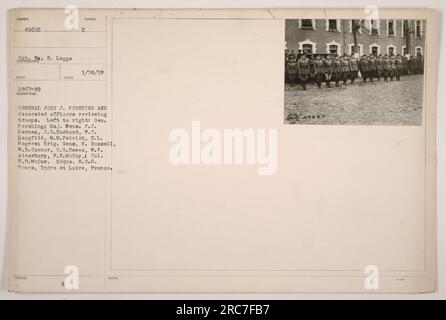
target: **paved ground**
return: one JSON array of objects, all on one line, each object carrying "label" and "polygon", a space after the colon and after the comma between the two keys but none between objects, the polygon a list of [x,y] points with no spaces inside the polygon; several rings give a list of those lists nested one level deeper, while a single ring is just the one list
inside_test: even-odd
[{"label": "paved ground", "polygon": [[336,87],[332,84],[332,88],[326,88],[324,83],[321,90],[314,85],[307,86],[307,90],[303,91],[300,86],[291,87],[288,83],[285,87],[285,124],[313,124],[390,125],[422,125],[423,103],[423,75],[413,75],[411,76],[402,76],[400,81],[378,81],[363,83],[358,78],[352,86],[349,81],[346,86]]}]

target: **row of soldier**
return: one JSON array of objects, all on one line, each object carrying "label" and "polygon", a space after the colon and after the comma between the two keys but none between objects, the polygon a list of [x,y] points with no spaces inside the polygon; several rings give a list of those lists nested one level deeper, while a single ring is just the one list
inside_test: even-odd
[{"label": "row of soldier", "polygon": [[423,73],[423,64],[422,57],[409,57],[398,55],[363,55],[359,59],[352,55],[345,54],[341,57],[332,54],[318,55],[295,53],[293,51],[285,56],[286,71],[285,76],[287,81],[293,86],[299,83],[305,91],[307,83],[315,82],[318,88],[322,87],[324,81],[329,88],[333,81],[338,87],[340,82],[347,84],[348,80],[353,84],[360,74],[364,83],[368,80],[372,81],[375,79],[379,80],[382,78],[386,81],[400,80],[400,75],[415,74],[419,74]]}]

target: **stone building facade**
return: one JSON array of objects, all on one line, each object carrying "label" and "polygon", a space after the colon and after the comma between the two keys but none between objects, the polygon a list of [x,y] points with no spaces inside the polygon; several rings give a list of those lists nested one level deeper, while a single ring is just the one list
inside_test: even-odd
[{"label": "stone building facade", "polygon": [[[359,55],[372,53],[379,54],[409,54],[413,56],[417,56],[424,55],[426,24],[424,20],[369,20],[363,22],[363,26],[358,33]],[[290,50],[314,53],[336,53],[340,55],[344,53],[351,54],[354,50],[354,36],[352,30],[353,20],[303,19],[293,19],[291,20],[286,20],[286,32],[285,36],[286,46],[285,50]],[[408,42],[410,50],[406,49]]]}]

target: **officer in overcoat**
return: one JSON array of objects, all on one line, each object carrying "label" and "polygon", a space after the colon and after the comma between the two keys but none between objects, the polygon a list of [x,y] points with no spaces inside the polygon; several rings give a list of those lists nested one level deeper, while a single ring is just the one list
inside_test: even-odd
[{"label": "officer in overcoat", "polygon": [[383,76],[383,61],[381,53],[379,56],[375,58],[375,63],[377,71],[376,72],[376,76],[378,81],[381,79],[379,78]]},{"label": "officer in overcoat", "polygon": [[350,57],[350,77],[351,83],[354,83],[357,77],[358,77],[359,65],[358,59],[352,54]]},{"label": "officer in overcoat", "polygon": [[392,70],[391,66],[391,62],[390,57],[386,54],[383,59],[383,72],[384,80],[387,81],[388,81],[388,79],[391,75]]},{"label": "officer in overcoat", "polygon": [[364,83],[366,82],[368,77],[369,77],[370,68],[369,67],[369,63],[368,59],[366,55],[364,55],[360,58],[359,65],[359,66],[362,78]]},{"label": "officer in overcoat", "polygon": [[330,82],[332,81],[333,73],[333,63],[331,55],[327,55],[323,60],[324,68],[325,79],[327,88],[330,88]]},{"label": "officer in overcoat", "polygon": [[371,82],[373,82],[375,77],[376,77],[377,69],[375,62],[375,56],[371,54],[370,54],[368,58],[369,66],[369,77]]},{"label": "officer in overcoat", "polygon": [[320,90],[321,87],[321,83],[325,80],[324,66],[324,62],[323,61],[319,55],[317,55],[315,60],[314,61],[315,83],[316,81],[317,86]]},{"label": "officer in overcoat", "polygon": [[393,54],[390,58],[391,64],[391,72],[390,77],[392,82],[394,77],[396,78],[397,73],[396,58]]},{"label": "officer in overcoat", "polygon": [[334,56],[336,57],[333,60],[333,80],[335,81],[336,85],[336,87],[339,87],[339,81],[343,80],[342,79],[342,65],[340,60],[338,56]]},{"label": "officer in overcoat", "polygon": [[298,76],[303,90],[306,90],[306,86],[309,79],[310,71],[310,62],[307,56],[306,55],[302,55],[297,62],[297,64]]},{"label": "officer in overcoat", "polygon": [[400,77],[403,71],[403,62],[402,58],[400,54],[398,54],[395,59],[396,70],[396,74],[395,74],[397,82],[398,81],[400,81]]},{"label": "officer in overcoat", "polygon": [[297,56],[294,52],[294,50],[291,50],[291,53],[288,55],[287,60],[286,66],[287,70],[288,80],[291,86],[293,86],[296,84],[297,80]]},{"label": "officer in overcoat", "polygon": [[344,85],[348,82],[346,81],[351,78],[350,71],[351,73],[351,69],[349,57],[344,53],[340,60],[341,61],[342,73],[342,78]]}]

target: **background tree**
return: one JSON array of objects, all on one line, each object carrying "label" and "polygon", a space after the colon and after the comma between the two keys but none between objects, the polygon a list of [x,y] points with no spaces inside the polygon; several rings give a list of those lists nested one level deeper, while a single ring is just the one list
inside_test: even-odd
[{"label": "background tree", "polygon": [[361,19],[362,20],[354,19],[353,19],[351,23],[352,23],[352,32],[354,41],[354,45],[352,51],[353,54],[360,53],[359,43],[359,34],[361,31],[362,30],[367,30],[367,28],[365,24],[365,20]]},{"label": "background tree", "polygon": [[411,31],[409,25],[409,21],[407,20],[403,20],[403,27],[405,39],[406,49],[405,47],[405,54],[411,52]]}]

